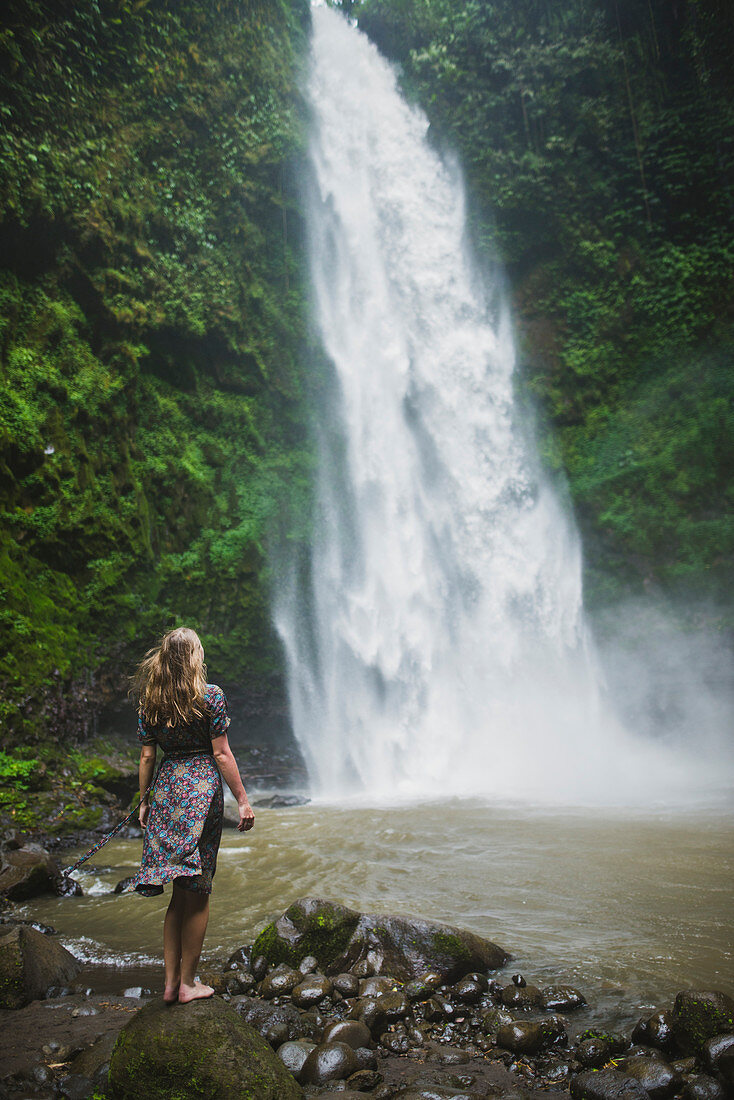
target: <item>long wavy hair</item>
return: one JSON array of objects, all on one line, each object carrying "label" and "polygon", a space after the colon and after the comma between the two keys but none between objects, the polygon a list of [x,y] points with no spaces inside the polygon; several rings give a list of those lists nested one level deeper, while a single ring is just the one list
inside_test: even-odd
[{"label": "long wavy hair", "polygon": [[166,633],[158,644],[147,652],[132,678],[132,690],[137,697],[139,714],[144,712],[148,723],[170,727],[204,716],[204,700],[206,685],[206,668],[203,648],[196,632],[190,628],[180,627]]}]

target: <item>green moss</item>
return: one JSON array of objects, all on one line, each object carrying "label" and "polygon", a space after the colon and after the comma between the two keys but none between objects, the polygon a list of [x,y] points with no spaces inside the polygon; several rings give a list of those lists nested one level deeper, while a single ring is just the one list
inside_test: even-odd
[{"label": "green moss", "polygon": [[472,953],[460,937],[451,933],[437,932],[432,934],[433,946],[437,953],[446,955],[458,961],[471,957]]}]

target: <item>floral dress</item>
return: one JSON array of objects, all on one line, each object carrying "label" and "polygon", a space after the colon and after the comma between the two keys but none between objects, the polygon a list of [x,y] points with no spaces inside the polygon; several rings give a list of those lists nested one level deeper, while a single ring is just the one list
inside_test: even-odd
[{"label": "floral dress", "polygon": [[208,684],[204,699],[205,716],[174,727],[148,724],[144,712],[138,718],[138,739],[143,744],[161,746],[165,755],[151,791],[149,816],[145,833],[140,869],[130,885],[147,897],[161,894],[165,883],[173,881],[183,888],[207,894],[211,892],[222,828],[223,812],[223,794],[221,778],[213,756],[211,739],[224,734],[230,723],[225,696],[219,686]]}]

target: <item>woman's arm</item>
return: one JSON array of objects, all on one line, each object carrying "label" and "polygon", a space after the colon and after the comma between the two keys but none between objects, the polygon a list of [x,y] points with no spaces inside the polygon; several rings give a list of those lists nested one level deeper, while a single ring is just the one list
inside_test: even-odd
[{"label": "woman's arm", "polygon": [[241,777],[237,763],[229,745],[226,733],[212,739],[212,747],[215,759],[221,774],[228,786],[233,796],[237,800],[240,820],[238,826],[239,831],[248,831],[254,824],[254,813],[250,805]]},{"label": "woman's arm", "polygon": [[157,750],[155,745],[142,745],[139,763],[139,786],[141,802],[139,810],[139,820],[142,828],[146,827],[150,807],[147,792],[153,777]]}]

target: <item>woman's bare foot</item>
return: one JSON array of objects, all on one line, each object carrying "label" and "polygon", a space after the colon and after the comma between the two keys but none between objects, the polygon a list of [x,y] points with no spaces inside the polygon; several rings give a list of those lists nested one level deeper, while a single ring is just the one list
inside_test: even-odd
[{"label": "woman's bare foot", "polygon": [[196,980],[193,985],[186,985],[182,982],[179,988],[178,997],[179,1003],[187,1003],[194,1000],[208,998],[214,994],[213,988]]},{"label": "woman's bare foot", "polygon": [[166,986],[164,990],[163,997],[164,1003],[169,1004],[178,1003],[179,997],[179,983],[174,986]]}]

